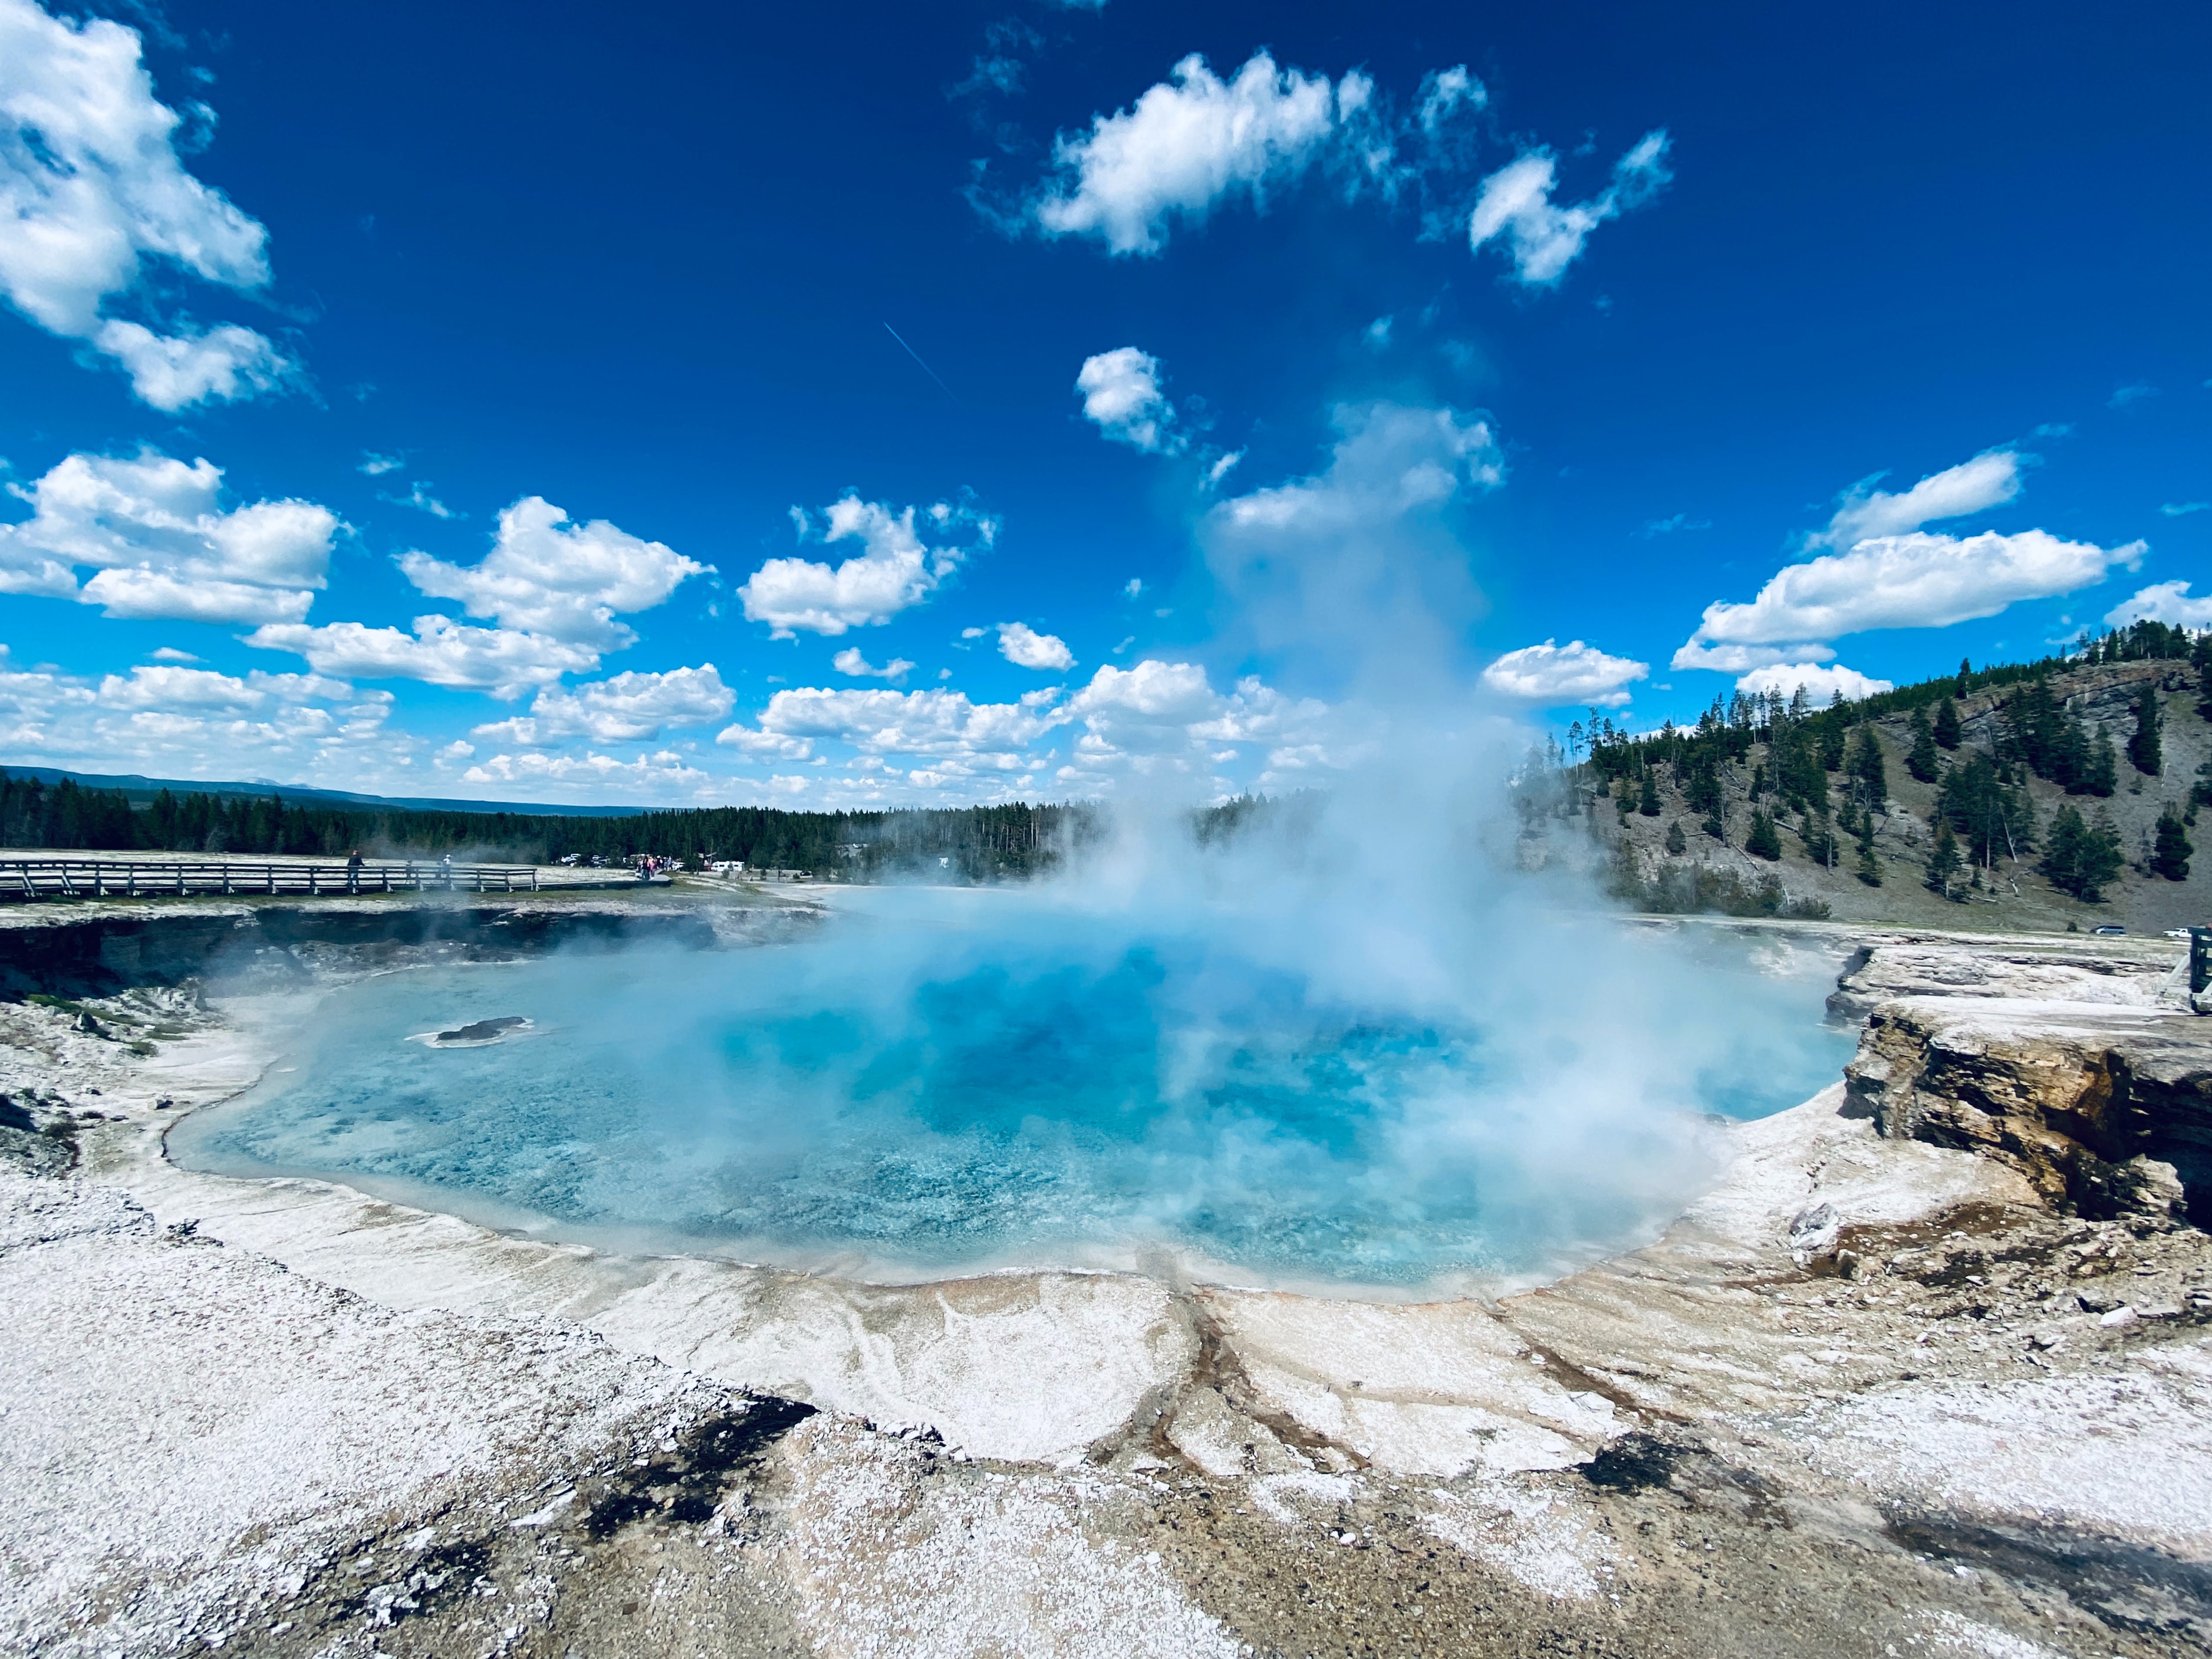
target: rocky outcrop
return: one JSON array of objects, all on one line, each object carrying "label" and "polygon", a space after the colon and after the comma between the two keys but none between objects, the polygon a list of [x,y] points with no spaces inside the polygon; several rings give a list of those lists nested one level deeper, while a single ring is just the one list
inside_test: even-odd
[{"label": "rocky outcrop", "polygon": [[2164,940],[2081,941],[1970,940],[1955,937],[1904,936],[1862,945],[1842,973],[1826,1006],[1832,1018],[1853,1022],[1865,1018],[1883,1002],[1905,996],[2023,1000],[2142,1008],[2180,1004],[2167,990],[2184,953]]},{"label": "rocky outcrop", "polygon": [[562,950],[603,950],[641,945],[701,950],[787,938],[821,917],[817,908],[795,904],[682,903],[556,897],[501,902],[395,902],[381,899],[336,899],[301,903],[131,904],[21,908],[0,917],[0,996],[18,997],[33,992],[98,997],[138,987],[176,985],[188,979],[244,981],[264,988],[311,982],[325,972],[393,967],[429,960],[501,960]]},{"label": "rocky outcrop", "polygon": [[2147,1008],[1922,995],[1887,1002],[1873,1012],[1846,1074],[1847,1110],[1872,1118],[1881,1134],[1984,1154],[2019,1170],[2054,1210],[2103,1219],[2129,1214],[2176,1220],[2212,1221],[2212,1021]]}]

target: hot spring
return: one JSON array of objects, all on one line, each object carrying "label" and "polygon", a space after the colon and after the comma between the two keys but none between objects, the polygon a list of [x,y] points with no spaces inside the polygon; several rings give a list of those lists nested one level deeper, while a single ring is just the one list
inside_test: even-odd
[{"label": "hot spring", "polygon": [[[1836,961],[1826,951],[1694,927],[1661,935],[1605,921],[1547,926],[1539,957],[1503,918],[1441,976],[1458,994],[1418,998],[1339,939],[1293,942],[1211,917],[1141,926],[1036,892],[860,890],[816,937],[785,946],[712,953],[645,951],[387,973],[332,993],[282,1039],[289,1050],[250,1093],[177,1126],[171,1153],[190,1166],[234,1176],[311,1175],[487,1222],[619,1249],[696,1252],[895,1281],[1015,1267],[1161,1267],[1213,1278],[1412,1293],[1529,1278],[1648,1237],[1711,1180],[1721,1152],[1713,1124],[1790,1106],[1835,1079],[1851,1040],[1820,1022]],[[428,1034],[514,1016],[529,1021],[471,1045],[433,1046]]]}]

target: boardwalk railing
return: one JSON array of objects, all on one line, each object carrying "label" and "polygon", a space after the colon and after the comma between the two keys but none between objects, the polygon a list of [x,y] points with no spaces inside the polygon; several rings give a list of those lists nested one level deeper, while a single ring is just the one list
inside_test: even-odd
[{"label": "boardwalk railing", "polygon": [[347,863],[90,860],[87,859],[0,860],[0,900],[59,897],[143,897],[163,896],[258,894],[336,895],[402,892],[507,892],[538,890],[538,871],[533,866],[449,863],[441,860],[376,861],[351,866]]}]

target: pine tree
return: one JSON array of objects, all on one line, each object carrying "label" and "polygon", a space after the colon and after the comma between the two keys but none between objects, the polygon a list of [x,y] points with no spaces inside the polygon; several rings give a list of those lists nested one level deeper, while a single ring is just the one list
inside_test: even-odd
[{"label": "pine tree", "polygon": [[2171,881],[2185,881],[2189,877],[2190,860],[2194,849],[2186,835],[2181,817],[2169,802],[2157,822],[2155,842],[2148,866],[2151,872]]},{"label": "pine tree", "polygon": [[2087,902],[2099,902],[2103,887],[2117,877],[2125,864],[2117,830],[2101,813],[2094,824],[2084,820],[2077,810],[2069,805],[2062,806],[2052,822],[2042,867],[2056,888]]},{"label": "pine tree", "polygon": [[1703,832],[1726,845],[1726,825],[1717,808],[1703,822],[1701,828]]},{"label": "pine tree", "polygon": [[1861,787],[1863,802],[1869,807],[1886,806],[1887,797],[1885,765],[1880,744],[1870,725],[1862,724],[1854,731],[1845,761],[1845,771]]},{"label": "pine tree", "polygon": [[1906,770],[1918,781],[1933,783],[1936,781],[1941,763],[1937,744],[1923,710],[1915,708],[1910,724],[1911,740],[1905,759]]},{"label": "pine tree", "polygon": [[1771,861],[1778,860],[1782,855],[1782,848],[1773,818],[1764,810],[1754,810],[1744,845],[1745,851],[1749,854]]},{"label": "pine tree", "polygon": [[1970,661],[1963,656],[1954,684],[1954,695],[1962,698],[1968,694],[1969,681],[1972,672]]},{"label": "pine tree", "polygon": [[1686,854],[1686,841],[1678,819],[1671,823],[1665,842],[1666,850],[1670,855],[1679,857]]},{"label": "pine tree", "polygon": [[1825,867],[1834,867],[1837,850],[1837,838],[1825,810],[1816,812],[1808,810],[1800,833],[1805,854],[1808,860]]},{"label": "pine tree", "polygon": [[1857,842],[1855,874],[1862,883],[1870,887],[1878,887],[1882,884],[1881,867],[1876,856],[1871,820],[1863,818],[1862,830]]},{"label": "pine tree", "polygon": [[1846,749],[1846,723],[1839,714],[1832,711],[1822,718],[1819,742],[1819,762],[1824,771],[1836,773],[1842,768]]},{"label": "pine tree", "polygon": [[1933,725],[1932,734],[1937,745],[1946,750],[1954,750],[1959,747],[1962,735],[1961,726],[1954,698],[1947,695],[1939,704]]},{"label": "pine tree", "polygon": [[2148,775],[2158,775],[2161,769],[2161,711],[2158,696],[2158,682],[2154,678],[2144,681],[2137,701],[2135,730],[2128,744],[2129,758],[2138,771]]},{"label": "pine tree", "polygon": [[1662,809],[1656,787],[1655,769],[1648,765],[1644,769],[1641,791],[1638,806],[1638,813],[1648,817],[1655,817],[1660,815]]},{"label": "pine tree", "polygon": [[1927,866],[1926,884],[1930,890],[1949,898],[1951,886],[1962,865],[1956,836],[1947,818],[1939,821]]},{"label": "pine tree", "polygon": [[2086,742],[2086,761],[2079,779],[2078,792],[2099,798],[2110,798],[2117,786],[2117,763],[2112,744],[2100,729],[2088,734]]}]

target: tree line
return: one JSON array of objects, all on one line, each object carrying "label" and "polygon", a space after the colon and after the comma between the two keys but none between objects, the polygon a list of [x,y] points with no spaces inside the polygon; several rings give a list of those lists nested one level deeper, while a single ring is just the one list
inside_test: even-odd
[{"label": "tree line", "polygon": [[1097,810],[1085,805],[1027,805],[835,813],[751,807],[702,808],[596,817],[430,809],[347,807],[285,799],[280,790],[264,797],[162,790],[140,805],[121,790],[100,791],[65,777],[52,784],[0,772],[0,843],[10,847],[215,854],[261,854],[410,857],[458,853],[533,864],[598,859],[621,865],[646,855],[682,860],[694,868],[722,860],[865,879],[903,868],[933,870],[971,881],[1036,874],[1097,836],[1100,826]]}]

